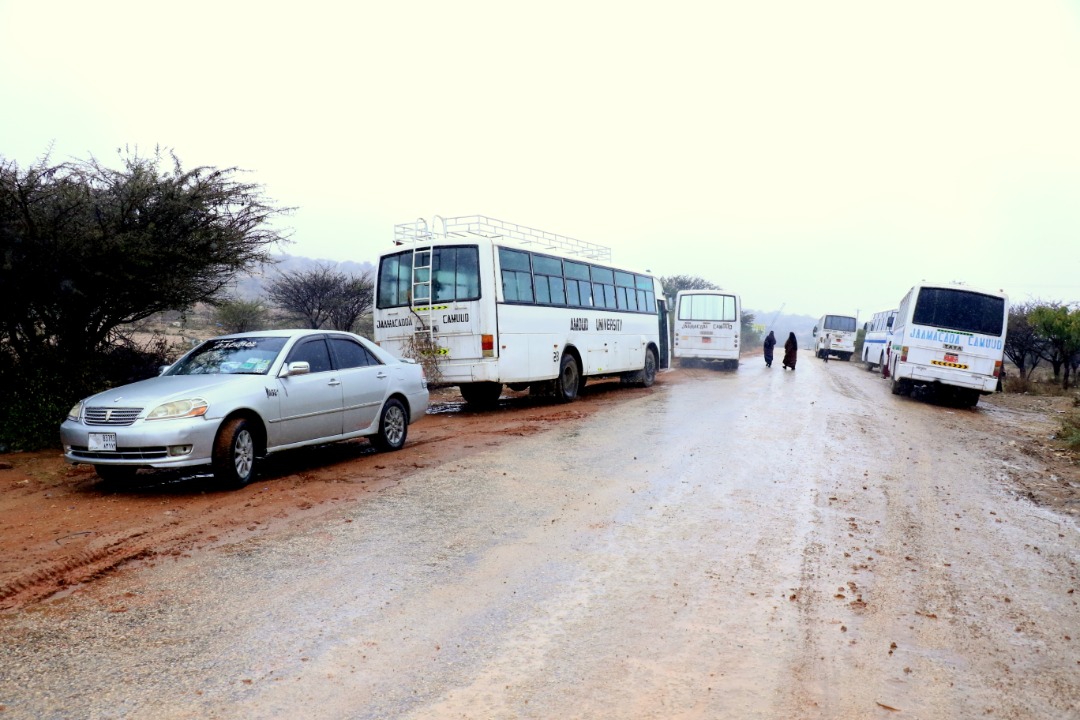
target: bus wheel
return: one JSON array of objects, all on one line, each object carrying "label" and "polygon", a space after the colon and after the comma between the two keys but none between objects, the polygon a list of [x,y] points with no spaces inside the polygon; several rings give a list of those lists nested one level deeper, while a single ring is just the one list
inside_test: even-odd
[{"label": "bus wheel", "polygon": [[466,383],[459,386],[459,390],[466,403],[477,408],[490,408],[496,406],[502,391],[502,384],[493,382],[477,382],[475,383]]},{"label": "bus wheel", "polygon": [[973,408],[977,406],[980,398],[980,394],[978,390],[964,389],[959,389],[956,397],[958,406],[961,407]]},{"label": "bus wheel", "polygon": [[641,372],[638,386],[646,388],[651,387],[654,383],[657,371],[657,359],[653,349],[647,348],[645,355],[644,366]]},{"label": "bus wheel", "polygon": [[852,353],[841,353],[840,356],[841,361],[848,362],[850,361]]},{"label": "bus wheel", "polygon": [[577,362],[571,354],[564,354],[561,359],[559,375],[555,382],[555,398],[560,402],[571,402],[577,397],[581,378]]}]

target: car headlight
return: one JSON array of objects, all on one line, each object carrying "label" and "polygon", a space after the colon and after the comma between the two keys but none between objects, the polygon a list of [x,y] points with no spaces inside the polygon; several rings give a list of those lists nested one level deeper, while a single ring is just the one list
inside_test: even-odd
[{"label": "car headlight", "polygon": [[83,401],[79,401],[68,412],[67,419],[76,422],[80,421],[83,407]]},{"label": "car headlight", "polygon": [[147,416],[146,420],[174,419],[204,416],[208,409],[208,403],[203,399],[197,398],[167,402],[153,409]]}]

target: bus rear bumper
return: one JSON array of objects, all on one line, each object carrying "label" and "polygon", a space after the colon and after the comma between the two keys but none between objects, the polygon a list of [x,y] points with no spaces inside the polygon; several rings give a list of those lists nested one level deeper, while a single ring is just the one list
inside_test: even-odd
[{"label": "bus rear bumper", "polygon": [[738,349],[731,349],[673,348],[673,356],[677,359],[727,360],[739,360],[740,354]]},{"label": "bus rear bumper", "polygon": [[897,369],[897,379],[908,379],[914,382],[932,384],[936,383],[975,390],[984,393],[991,393],[995,391],[998,381],[996,377],[970,373],[952,371],[931,366],[917,365],[909,365]]}]

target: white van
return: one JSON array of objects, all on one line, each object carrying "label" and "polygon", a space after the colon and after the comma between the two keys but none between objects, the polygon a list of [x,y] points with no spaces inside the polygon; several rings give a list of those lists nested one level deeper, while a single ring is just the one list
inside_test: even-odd
[{"label": "white van", "polygon": [[[854,352],[854,347],[856,335],[856,318],[851,316],[826,314],[820,317],[813,330],[813,335],[816,340],[816,357],[823,358],[827,355],[834,355],[845,361],[849,361]],[[826,351],[826,335],[829,339],[828,348]]]}]

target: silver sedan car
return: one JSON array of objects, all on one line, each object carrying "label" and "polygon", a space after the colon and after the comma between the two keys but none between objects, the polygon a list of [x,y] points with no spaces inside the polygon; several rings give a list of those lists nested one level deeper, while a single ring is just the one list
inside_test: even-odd
[{"label": "silver sedan car", "polygon": [[350,333],[316,330],[286,330],[243,333],[210,339],[193,349],[155,378],[124,385],[92,396],[76,404],[60,427],[66,461],[93,464],[99,477],[111,483],[132,477],[138,468],[172,468],[209,465],[220,484],[240,488],[252,480],[257,458],[282,450],[366,436],[381,450],[399,450],[405,443],[408,425],[424,415],[430,400],[423,368],[412,361],[398,359],[365,338]]}]

